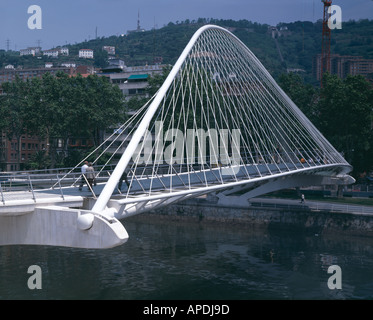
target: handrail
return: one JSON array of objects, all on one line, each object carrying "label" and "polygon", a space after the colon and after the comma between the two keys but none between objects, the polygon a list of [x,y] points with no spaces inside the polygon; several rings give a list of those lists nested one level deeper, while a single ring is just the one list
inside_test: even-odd
[{"label": "handrail", "polygon": [[2,188],[1,184],[1,180],[0,183],[0,188],[1,198],[4,205],[5,205],[5,201]]},{"label": "handrail", "polygon": [[[0,189],[1,201],[4,206],[10,199],[14,200],[17,195],[19,196],[19,192],[24,192],[23,198],[31,191],[31,197],[35,203],[39,197],[40,198],[38,191],[51,189],[52,190],[59,190],[63,200],[65,200],[65,196],[62,188],[70,186],[72,181],[76,180],[76,177],[81,177],[81,172],[72,172],[64,177],[66,179],[61,179],[61,172],[49,173],[43,173],[39,169],[39,173],[35,173],[35,171],[25,171],[8,173],[0,172]],[[102,182],[106,182],[111,173],[107,170],[108,176],[103,173],[99,179]],[[89,185],[87,179],[84,177],[90,191],[95,199],[97,199],[97,197],[92,189]],[[26,199],[30,197],[26,196]]]},{"label": "handrail", "polygon": [[57,175],[58,183],[61,194],[62,199],[65,200],[61,185],[60,180],[60,178],[58,174]]},{"label": "handrail", "polygon": [[36,202],[36,200],[32,184],[30,177],[30,175],[28,175],[29,185],[30,183],[30,188],[32,192],[32,197],[35,202]]},{"label": "handrail", "polygon": [[83,177],[89,189],[93,195],[94,199],[98,199],[97,198],[89,182],[88,183],[88,179],[87,179],[85,174],[82,174]]}]

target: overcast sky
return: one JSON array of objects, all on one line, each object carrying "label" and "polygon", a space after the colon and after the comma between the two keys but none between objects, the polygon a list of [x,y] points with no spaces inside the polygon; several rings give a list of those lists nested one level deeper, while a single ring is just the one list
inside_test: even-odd
[{"label": "overcast sky", "polygon": [[[129,30],[136,29],[138,13],[140,13],[140,26],[148,31],[154,27],[159,28],[171,22],[204,18],[231,19],[235,20],[246,19],[255,22],[275,25],[280,22],[307,21],[315,21],[322,18],[322,5],[321,0],[0,0],[0,49],[6,49],[8,43],[11,50],[19,50],[31,46],[35,46],[39,43],[44,50],[60,45],[71,44],[94,38],[97,30],[98,37],[124,34]],[[365,19],[373,19],[373,0],[333,0],[333,4],[341,6],[342,12],[342,21]],[[41,7],[42,29],[29,29],[28,20],[32,15],[27,12],[31,4]]]}]

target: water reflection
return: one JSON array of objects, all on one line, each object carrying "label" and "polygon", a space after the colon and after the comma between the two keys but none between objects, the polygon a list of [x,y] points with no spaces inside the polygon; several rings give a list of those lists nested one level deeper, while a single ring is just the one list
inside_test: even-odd
[{"label": "water reflection", "polygon": [[[12,246],[0,247],[0,299],[185,299],[369,299],[373,298],[373,278],[371,270],[373,259],[372,238],[347,238],[339,236],[306,235],[292,231],[280,230],[265,231],[246,228],[212,226],[193,223],[181,223],[160,221],[146,222],[143,217],[124,222],[131,239],[122,246],[106,250],[89,250],[41,246]],[[42,268],[42,290],[30,290],[27,286],[27,280],[30,276],[27,272],[28,266],[35,264]],[[328,266],[338,264],[342,270],[342,290],[330,290],[327,285],[327,281],[330,276],[327,272]]]}]

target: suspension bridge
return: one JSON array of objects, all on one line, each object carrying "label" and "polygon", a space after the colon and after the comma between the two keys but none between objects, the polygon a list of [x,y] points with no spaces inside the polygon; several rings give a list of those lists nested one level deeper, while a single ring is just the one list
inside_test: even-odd
[{"label": "suspension bridge", "polygon": [[[0,244],[27,244],[64,246],[88,248],[109,248],[125,243],[129,237],[124,226],[125,218],[190,198],[214,193],[222,203],[229,202],[229,195],[240,194],[248,199],[277,190],[291,187],[320,185],[331,179],[336,183],[349,184],[355,181],[348,174],[352,169],[343,157],[322,135],[283,91],[256,57],[235,35],[223,28],[207,24],[194,34],[157,93],[125,123],[121,126],[89,156],[95,169],[96,182],[90,187],[80,169],[83,161],[73,168],[59,171],[14,173],[0,177]],[[118,185],[124,171],[127,175],[127,181],[119,191]],[[85,183],[83,190],[78,190],[82,179]],[[103,159],[109,154],[109,159],[102,165]]]}]

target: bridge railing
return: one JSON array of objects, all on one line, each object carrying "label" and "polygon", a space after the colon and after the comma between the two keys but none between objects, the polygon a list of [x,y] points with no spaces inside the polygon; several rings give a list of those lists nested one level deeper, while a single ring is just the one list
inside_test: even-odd
[{"label": "bridge railing", "polygon": [[[64,188],[73,187],[78,187],[81,181],[82,175],[80,168],[61,168],[57,169],[52,169],[10,172],[0,172],[0,201],[5,205],[7,201],[23,199],[32,199],[35,201],[39,198],[46,197],[46,193],[40,193],[40,191],[47,190],[51,190],[60,195],[64,199]],[[110,176],[115,166],[107,166],[104,168],[100,166],[95,167],[95,172],[99,173],[96,180],[97,183],[106,182]]]},{"label": "bridge railing", "polygon": [[[79,188],[83,177],[85,186],[88,182],[82,175],[80,166],[73,168],[64,168],[9,172],[0,172],[0,203],[6,204],[7,201],[22,199],[32,199],[36,202],[38,198],[46,197],[48,193],[41,193],[40,191],[52,190],[56,194],[60,194],[63,199],[66,192],[66,188]],[[94,167],[96,184],[105,183],[110,177],[116,165],[108,165],[102,166],[98,165]],[[142,165],[133,170],[128,170],[128,178],[133,179],[141,185],[138,178],[147,178],[154,174],[146,166]],[[166,175],[171,173],[166,165],[160,165],[158,176]],[[94,190],[91,190],[93,196],[95,197]]]}]

